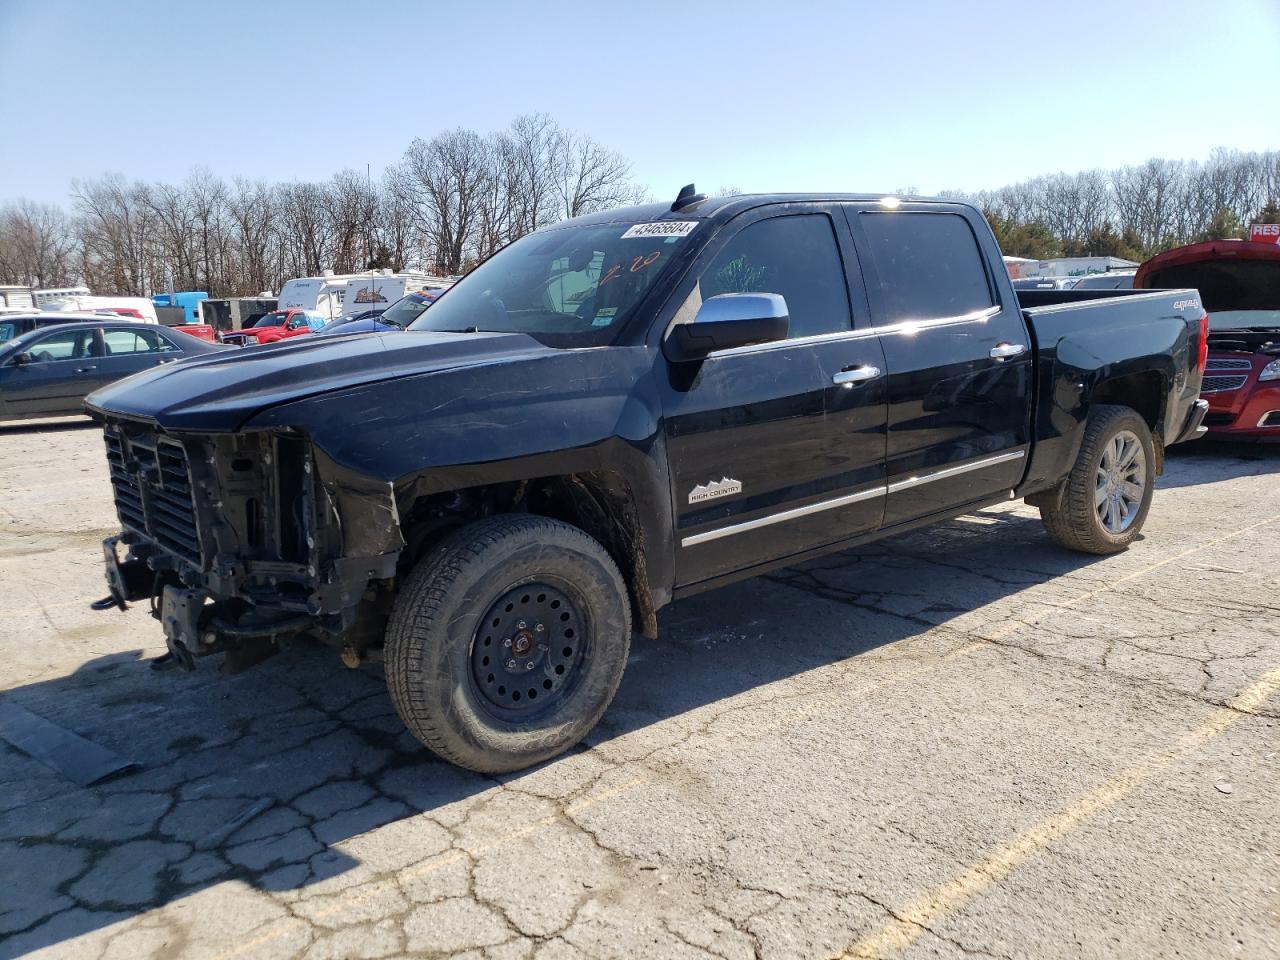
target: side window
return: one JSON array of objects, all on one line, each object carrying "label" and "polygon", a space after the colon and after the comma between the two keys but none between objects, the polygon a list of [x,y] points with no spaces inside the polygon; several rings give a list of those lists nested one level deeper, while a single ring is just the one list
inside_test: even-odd
[{"label": "side window", "polygon": [[150,331],[138,331],[117,329],[104,331],[104,340],[107,355],[123,355],[154,352],[158,349],[155,334]]},{"label": "side window", "polygon": [[831,221],[826,214],[802,214],[765,219],[749,225],[733,236],[699,277],[699,292],[703,301],[721,293],[764,292],[784,296],[789,310],[789,338],[850,330],[851,314],[841,258]]},{"label": "side window", "polygon": [[87,358],[91,353],[94,329],[63,330],[48,335],[29,345],[29,351],[37,362],[45,362]]},{"label": "side window", "polygon": [[980,249],[967,221],[958,214],[904,213],[862,213],[858,221],[868,240],[870,258],[879,277],[884,306],[883,324],[958,316],[991,307],[994,303]]},{"label": "side window", "polygon": [[18,335],[17,324],[11,321],[0,322],[0,344],[7,341]]}]

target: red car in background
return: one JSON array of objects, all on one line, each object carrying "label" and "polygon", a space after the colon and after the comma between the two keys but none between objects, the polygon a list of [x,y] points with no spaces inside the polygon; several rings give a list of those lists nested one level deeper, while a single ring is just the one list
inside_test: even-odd
[{"label": "red car in background", "polygon": [[1135,276],[1133,287],[1149,289],[1186,287],[1198,289],[1209,318],[1209,356],[1200,395],[1210,404],[1203,422],[1213,436],[1236,439],[1280,439],[1280,243],[1235,240],[1222,240],[1193,244],[1166,251],[1141,264]]},{"label": "red car in background", "polygon": [[300,309],[291,308],[272,312],[262,316],[250,327],[222,335],[222,342],[242,346],[277,342],[284,339],[310,334],[319,331],[327,321],[320,315]]}]

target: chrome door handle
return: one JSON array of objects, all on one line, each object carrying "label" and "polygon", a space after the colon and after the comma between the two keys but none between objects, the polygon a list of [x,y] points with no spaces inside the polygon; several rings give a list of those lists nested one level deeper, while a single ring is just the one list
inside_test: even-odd
[{"label": "chrome door handle", "polygon": [[989,355],[995,359],[1005,359],[1021,355],[1026,349],[1025,345],[1012,343],[1000,343],[991,349]]},{"label": "chrome door handle", "polygon": [[881,371],[878,367],[871,365],[863,365],[840,371],[833,376],[832,383],[850,388],[859,383],[873,379],[881,375]]},{"label": "chrome door handle", "polygon": [[157,360],[157,364],[165,364],[175,362],[176,358],[165,358]]},{"label": "chrome door handle", "polygon": [[77,367],[74,372],[79,373],[83,373],[90,372],[96,370],[96,365],[86,365],[88,366]]}]

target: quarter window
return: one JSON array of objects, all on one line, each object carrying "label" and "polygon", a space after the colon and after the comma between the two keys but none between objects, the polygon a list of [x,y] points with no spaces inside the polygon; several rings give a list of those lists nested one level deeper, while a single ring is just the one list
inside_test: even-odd
[{"label": "quarter window", "polygon": [[878,275],[884,308],[881,322],[890,323],[958,316],[991,307],[993,301],[982,257],[975,236],[967,221],[958,214],[904,213],[863,213],[859,221],[867,238],[870,258]]},{"label": "quarter window", "polygon": [[724,293],[761,292],[779,294],[785,298],[789,314],[789,338],[850,330],[851,315],[842,262],[831,221],[825,214],[804,214],[771,218],[748,225],[731,238],[699,278],[699,293],[702,300]]},{"label": "quarter window", "polygon": [[104,340],[107,355],[123,355],[156,352],[173,349],[172,345],[152,330],[109,330],[104,332]]}]

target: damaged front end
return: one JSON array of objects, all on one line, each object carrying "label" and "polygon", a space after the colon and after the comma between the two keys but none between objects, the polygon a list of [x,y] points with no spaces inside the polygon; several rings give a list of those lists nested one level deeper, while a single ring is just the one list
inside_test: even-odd
[{"label": "damaged front end", "polygon": [[190,669],[196,657],[225,652],[227,672],[236,672],[274,653],[282,642],[303,633],[340,647],[357,634],[377,634],[389,603],[403,538],[391,486],[341,469],[299,431],[265,430],[226,434],[168,433],[149,423],[107,418],[103,427],[110,475],[122,533],[103,542],[109,597],[95,605],[100,608],[147,600],[164,630],[172,663]]}]

